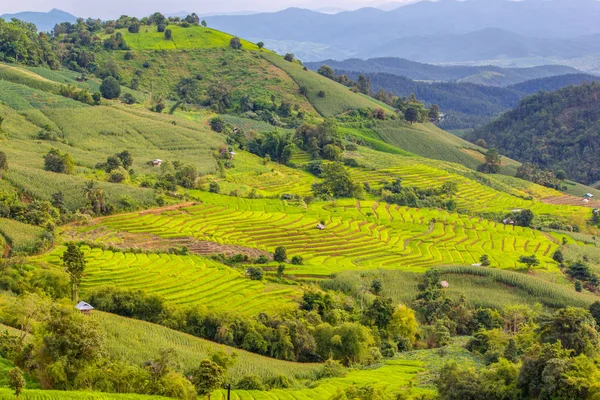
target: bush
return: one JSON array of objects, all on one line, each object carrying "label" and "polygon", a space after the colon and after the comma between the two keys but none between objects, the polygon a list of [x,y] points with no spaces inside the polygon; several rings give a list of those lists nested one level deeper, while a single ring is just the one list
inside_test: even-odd
[{"label": "bush", "polygon": [[134,59],[134,55],[131,51],[127,51],[124,56],[125,61],[126,60],[130,60]]},{"label": "bush", "polygon": [[223,118],[219,117],[215,117],[210,120],[210,125],[212,130],[219,133],[223,132],[225,128],[225,121]]},{"label": "bush", "polygon": [[262,382],[258,376],[253,375],[249,375],[242,378],[236,383],[235,388],[239,390],[266,390]]},{"label": "bush", "polygon": [[115,99],[120,96],[121,90],[119,82],[112,76],[107,76],[102,82],[100,86],[100,91],[103,97],[107,99]]},{"label": "bush", "polygon": [[122,101],[126,104],[130,105],[135,104],[137,100],[136,99],[131,93],[127,93],[122,97]]},{"label": "bush", "polygon": [[263,280],[264,276],[264,272],[262,268],[260,267],[249,267],[247,270],[247,274],[248,274],[251,280],[259,280],[257,281]]},{"label": "bush", "polygon": [[172,31],[170,29],[166,29],[165,32],[165,40],[172,40]]},{"label": "bush", "polygon": [[159,24],[157,27],[157,32],[161,33],[166,31],[165,30],[166,28],[164,24]]},{"label": "bush", "polygon": [[230,40],[230,47],[234,49],[238,50],[242,48],[242,44],[239,38],[235,37]]},{"label": "bush", "polygon": [[220,193],[220,187],[218,183],[213,181],[209,183],[209,192],[214,193]]},{"label": "bush", "polygon": [[288,53],[284,56],[284,60],[289,61],[287,62],[292,62],[296,59],[295,58],[294,54],[290,53]]},{"label": "bush", "polygon": [[112,171],[111,172],[109,176],[108,181],[112,183],[121,183],[128,182],[130,178],[129,173],[122,167],[118,167],[118,168]]},{"label": "bush", "polygon": [[51,149],[44,158],[44,170],[59,173],[72,174],[74,171],[74,161],[69,153],[64,153],[57,149]]},{"label": "bush", "polygon": [[294,256],[293,258],[292,256],[291,263],[294,265],[303,265],[303,258],[300,256]]},{"label": "bush", "polygon": [[287,258],[287,253],[285,247],[280,246],[275,249],[273,260],[279,262],[285,262]]}]

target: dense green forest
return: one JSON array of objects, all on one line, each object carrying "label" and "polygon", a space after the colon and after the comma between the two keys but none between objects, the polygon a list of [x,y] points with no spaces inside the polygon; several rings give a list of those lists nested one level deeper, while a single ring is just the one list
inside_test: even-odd
[{"label": "dense green forest", "polygon": [[566,171],[571,179],[590,184],[600,180],[600,84],[592,83],[578,86],[571,86],[552,93],[541,93],[526,98],[513,110],[506,113],[490,124],[466,135],[468,139],[474,141],[482,139],[491,147],[495,147],[508,156],[523,162],[531,162],[543,168]]}]

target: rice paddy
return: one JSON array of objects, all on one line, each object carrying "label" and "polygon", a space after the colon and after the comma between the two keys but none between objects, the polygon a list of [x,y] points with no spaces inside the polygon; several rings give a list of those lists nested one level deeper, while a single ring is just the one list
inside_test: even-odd
[{"label": "rice paddy", "polygon": [[[521,268],[518,262],[519,255],[536,254],[541,260],[540,268],[557,272],[558,268],[549,256],[559,247],[555,240],[536,230],[499,223],[440,210],[426,209],[412,209],[372,201],[338,200],[334,202],[315,202],[306,207],[290,205],[285,201],[265,199],[253,200],[201,193],[202,203],[156,214],[138,213],[115,216],[100,220],[80,231],[81,238],[86,238],[86,233],[102,225],[110,229],[101,236],[90,235],[92,239],[110,244],[111,237],[118,231],[134,234],[151,234],[164,238],[193,238],[197,240],[249,247],[271,252],[278,246],[286,247],[289,257],[300,255],[306,260],[306,266],[289,266],[288,272],[298,274],[325,275],[347,269],[369,269],[382,268],[421,271],[436,265],[470,265],[478,262],[481,255],[488,254],[494,267],[509,269]],[[326,223],[326,230],[315,229],[320,220]]]},{"label": "rice paddy", "polygon": [[[186,305],[200,305],[212,309],[217,309],[249,315],[256,315],[262,312],[296,308],[295,299],[300,298],[301,292],[295,287],[250,280],[237,270],[211,260],[193,255],[185,256],[166,254],[123,253],[82,246],[87,262],[86,273],[81,287],[83,297],[88,289],[105,286],[113,286],[126,289],[137,289],[160,296],[173,304]],[[60,257],[66,248],[60,247],[52,252],[39,258],[38,261],[58,266],[62,265]]]}]

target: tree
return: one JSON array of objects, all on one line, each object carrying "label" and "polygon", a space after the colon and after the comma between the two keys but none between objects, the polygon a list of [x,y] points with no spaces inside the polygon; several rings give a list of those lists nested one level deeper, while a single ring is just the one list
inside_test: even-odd
[{"label": "tree", "polygon": [[239,38],[237,37],[233,37],[230,41],[230,47],[234,49],[238,50],[242,48],[242,44]]},{"label": "tree", "polygon": [[599,332],[596,329],[596,322],[592,315],[585,309],[573,307],[568,307],[557,310],[551,318],[542,322],[540,328],[540,337],[542,342],[547,343],[560,343],[562,348],[573,351],[575,355],[583,354],[590,355],[595,354],[597,346],[600,342]]},{"label": "tree", "polygon": [[560,264],[562,264],[564,261],[564,256],[561,250],[559,249],[557,249],[553,254],[552,256],[553,260]]},{"label": "tree", "polygon": [[166,29],[164,33],[165,40],[172,40],[172,30],[170,29]]},{"label": "tree", "polygon": [[497,149],[492,148],[487,151],[485,155],[485,162],[479,167],[480,171],[486,173],[491,174],[495,174],[499,172],[501,165],[501,157]]},{"label": "tree", "polygon": [[140,28],[141,24],[139,23],[133,23],[128,26],[128,31],[131,33],[139,33]]},{"label": "tree", "polygon": [[210,360],[206,359],[201,361],[199,366],[191,372],[191,382],[195,387],[197,392],[200,396],[204,396],[221,387],[225,380],[225,376],[226,370],[221,366]]},{"label": "tree", "polygon": [[249,267],[247,270],[247,274],[249,275],[251,280],[259,280],[257,281],[263,280],[264,274],[264,270],[260,267]]},{"label": "tree", "polygon": [[137,99],[130,93],[125,93],[123,97],[122,96],[122,101],[126,104],[131,105],[136,103],[137,101]]},{"label": "tree", "polygon": [[364,74],[360,74],[358,79],[357,86],[359,92],[365,94],[369,95],[371,91],[371,84],[370,79],[365,76]]},{"label": "tree", "polygon": [[206,28],[207,26],[207,22],[204,20],[202,20],[201,25]]},{"label": "tree", "polygon": [[221,117],[216,116],[218,117],[213,117],[210,121],[210,125],[212,130],[219,133],[223,132],[224,129],[226,124],[224,119]]},{"label": "tree", "polygon": [[414,123],[419,121],[419,109],[415,105],[411,103],[406,109],[404,112],[404,116],[407,122],[408,122],[412,125]]},{"label": "tree", "polygon": [[516,343],[514,339],[510,338],[504,352],[503,357],[509,361],[513,363],[519,362],[518,361],[518,351]]},{"label": "tree", "polygon": [[303,265],[303,258],[300,256],[293,256],[291,260],[291,263],[294,265]]},{"label": "tree", "polygon": [[343,197],[362,197],[364,189],[361,185],[354,182],[349,173],[344,167],[343,163],[335,162],[323,166],[322,179],[324,180],[320,183],[315,183],[312,188],[313,192],[316,196]]},{"label": "tree", "polygon": [[213,181],[209,183],[209,192],[214,193],[220,193],[220,187],[218,183],[214,181]]},{"label": "tree", "polygon": [[67,248],[62,257],[63,264],[70,278],[72,286],[72,295],[75,302],[79,303],[79,285],[83,277],[87,261],[83,253],[76,244],[71,242],[67,244]]},{"label": "tree", "polygon": [[200,96],[200,90],[199,85],[197,80],[193,78],[182,78],[176,85],[174,90],[178,98],[181,102],[195,104],[199,102]]},{"label": "tree", "polygon": [[521,256],[519,259],[519,263],[525,264],[528,270],[535,266],[538,266],[540,263],[538,259],[535,254],[534,255],[528,256]]},{"label": "tree", "polygon": [[284,265],[286,264],[279,264],[277,268],[277,277],[282,278],[284,274],[286,266]]},{"label": "tree", "polygon": [[575,290],[578,292],[582,292],[583,288],[581,281],[577,280],[576,279],[574,286]]},{"label": "tree", "polygon": [[429,108],[428,115],[430,122],[436,123],[437,122],[440,120],[440,110],[438,105],[434,104]]},{"label": "tree", "polygon": [[333,80],[335,78],[335,74],[333,69],[327,65],[324,65],[320,67],[317,72],[321,75],[328,78]]},{"label": "tree", "polygon": [[284,56],[284,60],[289,62],[293,62],[295,58],[294,54],[290,53],[288,53]]},{"label": "tree", "polygon": [[395,308],[390,321],[388,330],[393,340],[399,341],[403,338],[408,339],[408,343],[412,344],[415,342],[418,329],[418,324],[413,310],[404,305],[400,305]]},{"label": "tree", "polygon": [[277,262],[285,262],[287,258],[287,253],[285,247],[280,246],[275,249],[273,260]]},{"label": "tree", "polygon": [[374,279],[371,284],[371,286],[370,290],[373,294],[378,295],[382,292],[383,287],[381,281],[377,279]]},{"label": "tree", "polygon": [[23,372],[17,367],[16,367],[9,371],[8,376],[8,380],[9,386],[14,392],[17,400],[18,400],[26,384],[25,380],[23,376]]},{"label": "tree", "polygon": [[0,151],[0,179],[2,179],[2,172],[8,170],[8,159],[5,152]]},{"label": "tree", "polygon": [[87,181],[83,189],[83,196],[87,199],[89,204],[97,215],[104,213],[106,210],[105,197],[103,189],[97,185],[95,181],[89,180],[91,181]]},{"label": "tree", "polygon": [[596,301],[590,305],[589,310],[590,313],[595,320],[597,326],[600,326],[600,301]]},{"label": "tree", "polygon": [[480,259],[480,263],[481,265],[486,267],[490,265],[490,263],[489,256],[485,254],[483,255],[482,255]]},{"label": "tree", "polygon": [[534,215],[532,211],[528,209],[523,209],[515,215],[515,222],[520,226],[526,227],[530,227],[533,220],[535,216]]},{"label": "tree", "polygon": [[263,49],[264,47],[264,42],[261,41],[257,43],[257,47],[260,49]]},{"label": "tree", "polygon": [[103,97],[107,99],[114,99],[119,98],[121,91],[120,85],[118,81],[113,76],[109,76],[104,78],[100,87],[100,91]]},{"label": "tree", "polygon": [[57,149],[51,149],[44,158],[44,170],[59,173],[72,174],[74,171],[74,161],[69,153],[64,153]]},{"label": "tree", "polygon": [[115,155],[121,160],[122,165],[125,169],[129,169],[132,166],[133,162],[133,157],[130,152],[126,150],[122,152]]}]

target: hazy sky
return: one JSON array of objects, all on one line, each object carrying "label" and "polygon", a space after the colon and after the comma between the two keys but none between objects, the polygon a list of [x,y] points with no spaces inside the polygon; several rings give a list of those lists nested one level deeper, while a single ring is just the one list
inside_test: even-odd
[{"label": "hazy sky", "polygon": [[0,0],[0,14],[13,13],[23,11],[48,11],[54,7],[71,13],[77,16],[85,17],[90,16],[104,18],[114,18],[124,14],[140,16],[145,16],[154,11],[160,11],[164,13],[174,13],[184,10],[201,14],[234,12],[239,11],[274,11],[293,6],[315,9],[326,7],[337,7],[345,9],[354,9],[366,6],[371,6],[393,2],[406,2],[407,0],[262,0],[249,1],[245,0],[107,0],[23,0],[18,1]]}]

